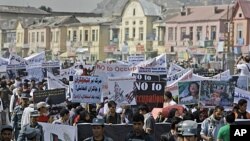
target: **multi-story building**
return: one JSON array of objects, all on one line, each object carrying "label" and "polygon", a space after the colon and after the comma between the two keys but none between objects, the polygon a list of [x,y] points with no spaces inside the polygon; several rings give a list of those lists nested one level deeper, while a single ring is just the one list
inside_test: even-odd
[{"label": "multi-story building", "polygon": [[9,52],[15,52],[15,48],[16,36],[15,26],[16,27],[17,20],[3,20],[1,21],[0,22],[0,45],[1,51],[0,49],[1,54],[5,57],[9,57],[3,54],[5,54],[5,53],[9,54]]},{"label": "multi-story building", "polygon": [[169,55],[172,54],[175,59],[184,60],[193,59],[196,63],[200,63],[208,53],[209,52],[210,54],[208,58],[213,58],[215,55],[215,50],[218,45],[219,41],[223,40],[229,18],[231,14],[231,6],[227,5],[220,5],[216,6],[201,6],[187,7],[183,6],[181,11],[178,16],[176,16],[166,21],[166,33],[165,40],[166,50]]},{"label": "multi-story building", "polygon": [[[146,0],[129,0],[122,11],[121,16],[121,21],[119,35],[119,40],[120,50],[128,50],[129,54],[146,54],[146,57],[151,57],[151,53],[153,52],[153,41],[155,38],[155,34],[153,28],[153,22],[157,20],[161,17],[161,7],[153,3]],[[127,49],[123,49],[126,48],[127,46]]]},{"label": "multi-story building", "polygon": [[239,48],[240,53],[239,51],[238,53],[249,54],[250,52],[250,14],[250,1],[242,0],[237,0],[237,1],[234,8],[233,21],[233,29],[230,29],[233,31],[233,35],[231,35],[235,38],[232,40],[235,48],[236,47]]},{"label": "multi-story building", "polygon": [[54,17],[46,17],[41,19],[36,23],[30,26],[29,25],[28,34],[29,54],[35,52],[46,51],[47,53],[52,55],[52,51],[55,55],[59,55],[58,52],[62,52],[66,51],[66,46],[65,39],[64,39],[67,35],[63,26],[65,24],[67,24],[79,22],[74,16],[58,16]]},{"label": "multi-story building", "polygon": [[78,59],[83,60],[89,61],[104,60],[106,59],[107,55],[104,50],[105,46],[109,45],[110,29],[110,24],[112,20],[113,19],[107,18],[79,18],[77,19],[81,22],[79,23],[71,24],[67,25],[67,45],[72,48],[68,48],[72,51],[70,52],[75,52]]}]

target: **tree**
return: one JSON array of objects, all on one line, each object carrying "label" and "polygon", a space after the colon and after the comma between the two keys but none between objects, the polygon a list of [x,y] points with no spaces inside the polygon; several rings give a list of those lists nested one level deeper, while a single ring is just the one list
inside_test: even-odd
[{"label": "tree", "polygon": [[52,10],[52,8],[44,6],[45,5],[40,6],[39,9],[40,9],[47,12],[51,12]]}]

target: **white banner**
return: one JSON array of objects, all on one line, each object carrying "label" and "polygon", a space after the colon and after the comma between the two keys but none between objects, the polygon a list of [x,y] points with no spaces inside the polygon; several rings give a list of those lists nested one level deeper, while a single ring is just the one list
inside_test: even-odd
[{"label": "white banner", "polygon": [[77,76],[75,75],[73,79],[73,87],[70,89],[73,89],[72,102],[89,103],[99,103],[101,102],[102,84],[102,79],[101,81],[100,77],[90,76]]},{"label": "white banner", "polygon": [[167,81],[166,79],[167,83],[167,87],[168,86],[172,84],[177,80],[180,78],[190,70],[191,69],[185,69],[181,71],[171,75],[167,76]]},{"label": "white banner", "polygon": [[193,69],[192,69],[187,72],[181,77],[170,85],[165,87],[167,89],[165,90],[172,91],[170,92],[174,95],[172,96],[178,96],[179,92],[178,91],[178,82],[183,81],[190,81],[192,78],[193,73]]},{"label": "white banner", "polygon": [[8,63],[8,59],[7,59],[0,57],[0,72],[6,72],[6,68]]},{"label": "white banner", "polygon": [[176,74],[176,73],[181,71],[185,69],[180,66],[176,64],[173,63],[172,62],[168,71],[168,75]]},{"label": "white banner", "polygon": [[136,78],[134,77],[111,77],[113,78],[108,78],[108,85],[109,93],[108,97],[110,100],[114,100],[118,105],[126,104],[131,105],[136,105],[136,102],[135,97],[133,93],[134,89],[134,83],[136,80]]},{"label": "white banner", "polygon": [[26,71],[28,72],[28,76],[25,78],[32,80],[30,79],[35,79],[37,83],[39,81],[40,81],[44,78],[44,74],[41,67],[36,67],[34,68],[27,68]]},{"label": "white banner", "polygon": [[135,65],[145,60],[145,59],[144,55],[141,55],[137,56],[128,56],[128,62],[131,64]]},{"label": "white banner", "polygon": [[227,70],[223,72],[212,77],[212,79],[217,79],[224,80],[228,80],[229,79],[231,75],[230,74],[230,70]]},{"label": "white banner", "polygon": [[234,102],[235,103],[239,103],[237,102],[241,99],[243,99],[247,100],[247,104],[248,102],[247,107],[247,111],[250,112],[250,103],[249,105],[250,101],[250,92],[248,91],[243,90],[236,87],[235,87]]},{"label": "white banner", "polygon": [[56,78],[52,73],[48,72],[47,73],[48,87],[48,89],[54,89],[63,88],[68,89],[68,85],[65,84]]},{"label": "white banner", "polygon": [[31,63],[32,64],[38,64],[36,63],[42,64],[40,63],[45,62],[45,52],[43,51],[44,52],[32,54],[31,56],[24,58],[30,66]]},{"label": "white banner", "polygon": [[23,58],[22,57],[17,55],[18,54],[10,54],[9,59],[9,64],[13,65],[18,64],[19,66],[19,64],[23,65],[27,65],[27,61]]},{"label": "white banner", "polygon": [[59,77],[60,79],[67,78],[65,79],[69,80],[69,76],[71,76],[75,75],[76,71],[77,70],[73,67],[72,67],[65,69],[61,69],[60,71],[60,75],[56,77]]},{"label": "white banner", "polygon": [[[57,124],[41,123],[39,122],[40,125],[42,125],[44,134],[44,141],[75,141],[76,139],[77,127],[75,126],[63,125]],[[59,129],[61,130],[58,130]]]},{"label": "white banner", "polygon": [[60,62],[58,61],[53,61],[49,62],[43,62],[42,65],[43,68],[51,68],[60,67]]}]

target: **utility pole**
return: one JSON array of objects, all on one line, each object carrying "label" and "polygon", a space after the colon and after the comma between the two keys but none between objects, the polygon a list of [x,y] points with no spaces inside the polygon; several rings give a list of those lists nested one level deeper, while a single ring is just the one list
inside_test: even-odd
[{"label": "utility pole", "polygon": [[[224,34],[225,39],[224,43],[223,60],[223,69],[227,68],[228,69],[230,70],[230,74],[233,75],[234,75],[234,67],[235,63],[234,52],[234,28],[233,15],[234,7],[232,7],[232,14],[229,18],[229,11],[230,9],[228,4],[227,13],[227,25],[226,30]],[[225,65],[225,62],[227,64]],[[226,66],[227,66],[228,67],[224,67]]]},{"label": "utility pole", "polygon": [[227,67],[230,71],[230,75],[234,75],[234,68],[235,62],[234,47],[234,24],[233,20],[234,6],[232,8],[232,14],[229,20],[229,29],[228,34],[229,32],[228,37],[228,41],[227,56],[227,66],[229,67]]}]

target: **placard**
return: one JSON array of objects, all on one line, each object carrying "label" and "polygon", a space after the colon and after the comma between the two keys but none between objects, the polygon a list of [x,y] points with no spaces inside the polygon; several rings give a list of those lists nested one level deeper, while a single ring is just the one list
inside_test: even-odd
[{"label": "placard", "polygon": [[100,77],[92,76],[77,76],[75,75],[73,79],[73,87],[70,88],[73,89],[72,102],[76,102],[93,103],[100,103],[101,101],[102,85],[102,81]]},{"label": "placard", "polygon": [[200,86],[200,81],[185,81],[183,82],[178,82],[179,96],[179,104],[183,104],[187,105],[192,104],[198,104],[199,100]]},{"label": "placard", "polygon": [[234,84],[229,82],[230,81],[218,81],[208,80],[205,80],[201,81],[200,102],[201,104],[208,107],[212,106],[213,107],[219,105],[226,107],[232,107],[233,105],[234,96],[235,88]]},{"label": "placard", "polygon": [[51,105],[56,104],[60,104],[64,102],[65,102],[66,98],[66,94],[65,89],[61,88],[63,89],[46,90],[42,91],[35,91],[33,95],[33,97],[34,103],[38,103],[39,102],[44,101]]}]

